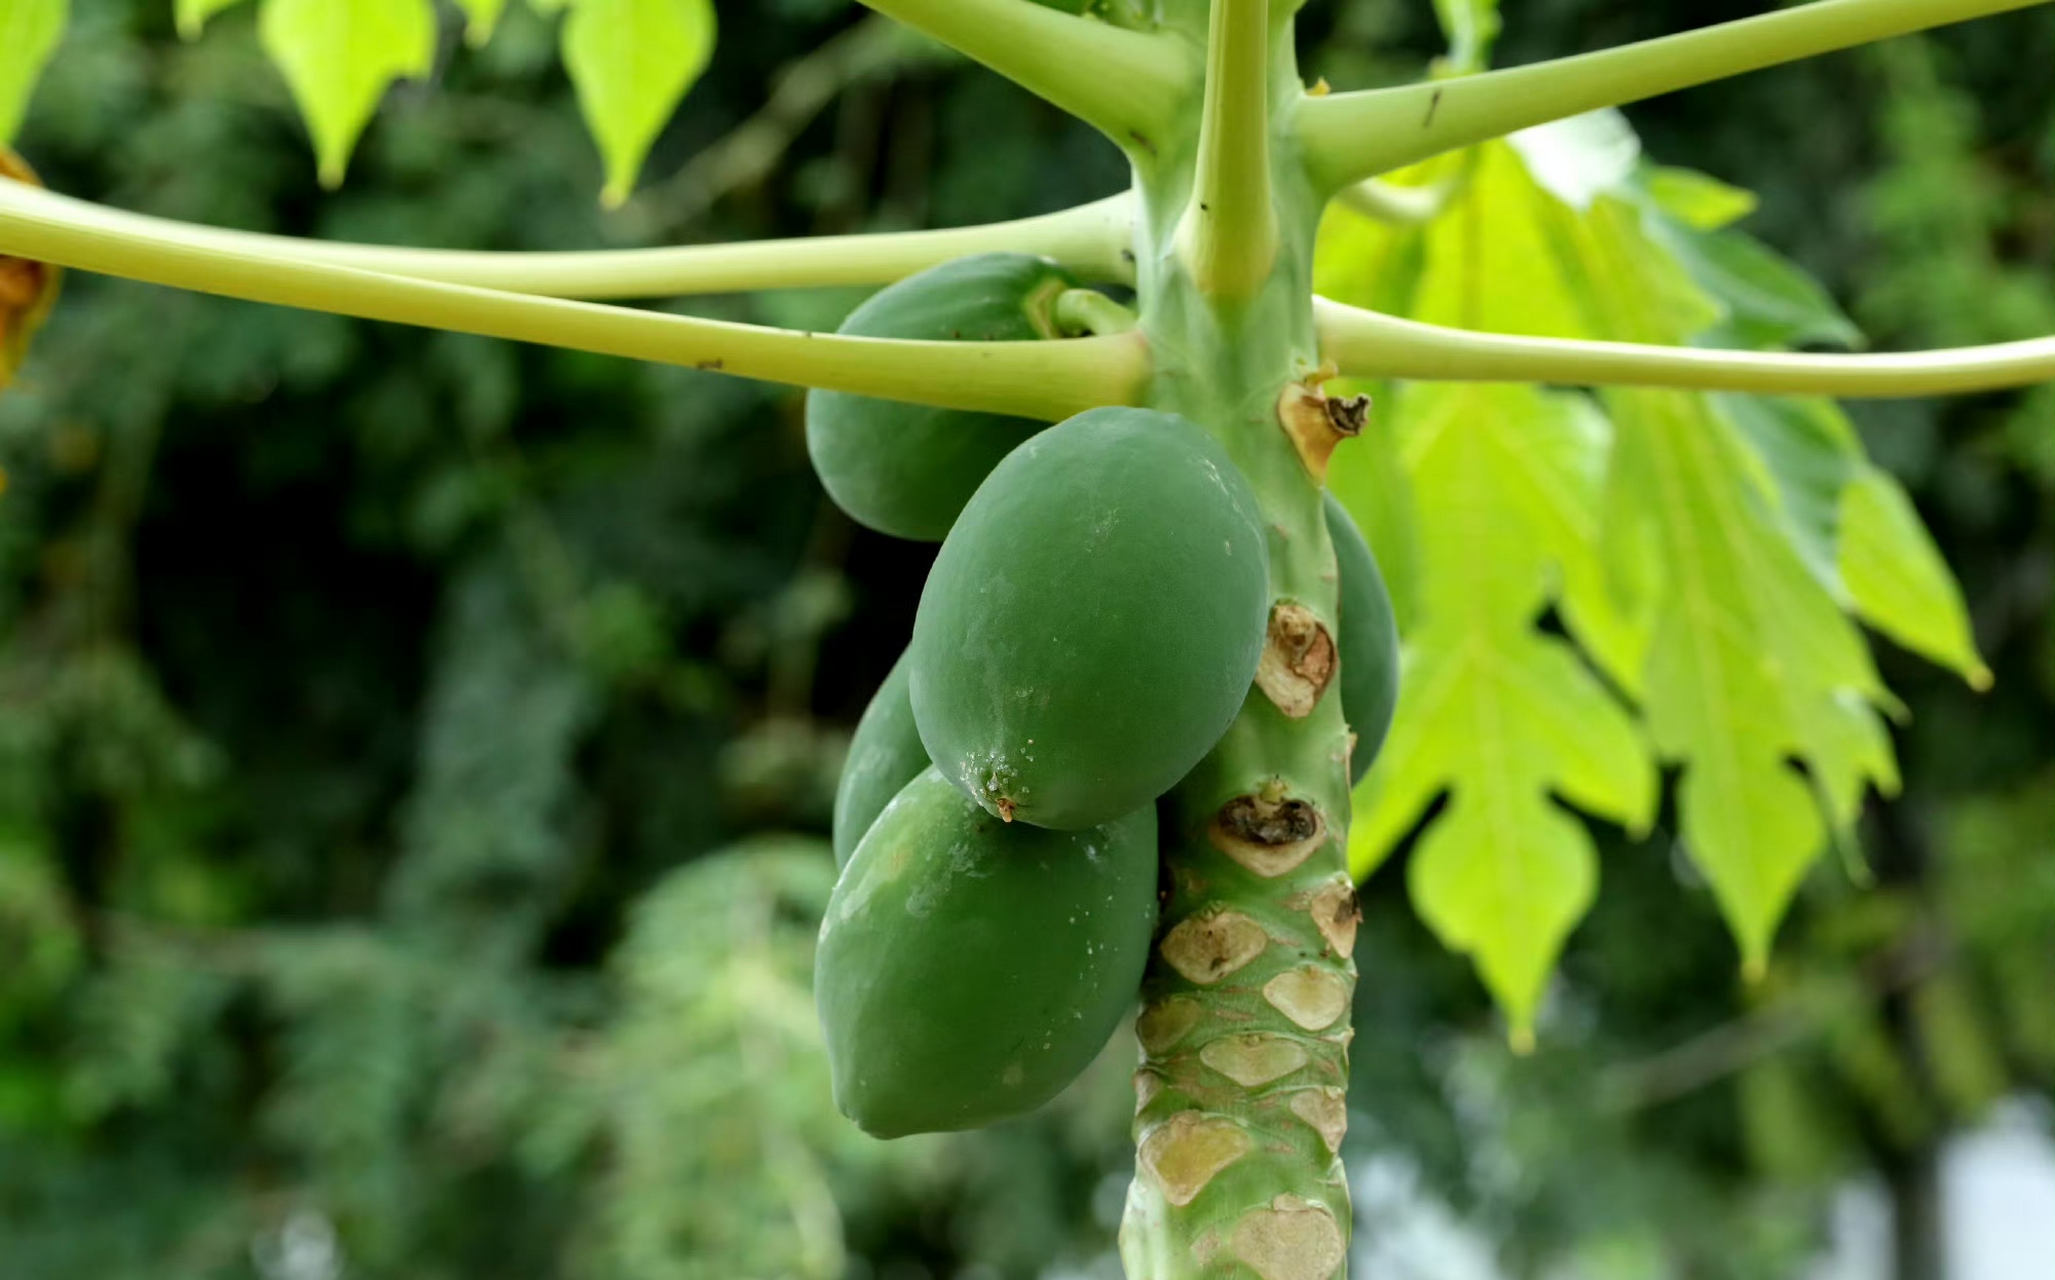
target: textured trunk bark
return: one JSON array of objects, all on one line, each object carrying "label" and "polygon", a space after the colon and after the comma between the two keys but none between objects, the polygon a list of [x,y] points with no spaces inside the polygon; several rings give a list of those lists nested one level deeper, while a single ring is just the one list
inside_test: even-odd
[{"label": "textured trunk bark", "polygon": [[[1349,1193],[1342,1163],[1358,905],[1346,862],[1351,737],[1340,706],[1338,659],[1339,578],[1322,502],[1327,457],[1355,420],[1323,396],[1311,292],[1312,246],[1325,199],[1313,190],[1295,140],[1294,113],[1302,99],[1286,5],[1271,12],[1267,94],[1268,127],[1267,153],[1277,250],[1269,275],[1252,289],[1231,269],[1206,277],[1207,256],[1189,221],[1224,180],[1196,138],[1154,157],[1137,175],[1143,209],[1136,236],[1141,311],[1159,370],[1149,403],[1202,425],[1223,442],[1261,500],[1268,529],[1273,608],[1267,651],[1241,717],[1208,759],[1162,804],[1166,889],[1164,914],[1144,989],[1136,1130],[1138,1165],[1121,1242],[1129,1280],[1325,1280],[1345,1274],[1350,1230]],[[1245,158],[1265,152],[1242,135],[1233,141]]]}]

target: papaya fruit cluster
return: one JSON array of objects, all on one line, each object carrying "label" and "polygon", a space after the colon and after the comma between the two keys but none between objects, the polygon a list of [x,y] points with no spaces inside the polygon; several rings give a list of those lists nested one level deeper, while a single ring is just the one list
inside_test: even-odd
[{"label": "papaya fruit cluster", "polygon": [[[1272,601],[1265,524],[1257,497],[1217,439],[1181,417],[1145,409],[1098,408],[1056,425],[815,392],[806,412],[809,452],[831,496],[859,523],[898,536],[942,542],[918,608],[912,641],[859,722],[836,798],[833,846],[842,871],[820,934],[816,990],[840,1109],[878,1137],[979,1127],[1034,1110],[1069,1085],[1099,1052],[1135,1001],[1157,927],[1158,804],[1220,741],[1248,698],[1268,634]],[[851,316],[844,333],[930,340],[1034,341],[1056,338],[1055,299],[1078,283],[1045,259],[991,254],[946,265],[884,290]],[[1340,691],[1357,740],[1357,777],[1375,755],[1391,718],[1398,652],[1389,599],[1368,543],[1331,497],[1326,512],[1336,546],[1342,592]]]}]

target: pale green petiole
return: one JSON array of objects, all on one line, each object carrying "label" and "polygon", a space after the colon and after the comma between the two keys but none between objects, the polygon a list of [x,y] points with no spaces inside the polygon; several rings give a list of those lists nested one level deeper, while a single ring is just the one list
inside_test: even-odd
[{"label": "pale green petiole", "polygon": [[1253,294],[1269,277],[1279,250],[1279,231],[1272,184],[1269,143],[1269,0],[1213,0],[1206,84],[1194,189],[1179,234],[1178,250],[1191,277],[1203,293],[1226,300]]},{"label": "pale green petiole", "polygon": [[1599,52],[1468,77],[1309,99],[1300,112],[1300,134],[1317,178],[1331,191],[1453,149],[1604,107],[1628,103],[1776,65],[1934,27],[2035,6],[2048,0],[1818,0],[1756,17]]},{"label": "pale green petiole", "polygon": [[1025,0],[862,0],[868,6],[951,47],[1095,127],[1128,151],[1154,152],[1167,133],[1183,100],[1196,88],[1199,71],[1185,42],[1166,35],[1134,31],[1062,12]]},{"label": "pale green petiole", "polygon": [[1401,186],[1378,179],[1368,179],[1344,188],[1335,199],[1352,210],[1381,223],[1397,226],[1420,226],[1432,221],[1445,210],[1462,185],[1458,179],[1450,179],[1428,186]]},{"label": "pale green petiole", "polygon": [[1537,383],[1577,386],[1640,386],[1672,389],[1863,398],[1915,397],[2007,389],[2055,380],[2055,337],[1981,347],[1902,354],[1818,355],[1733,351],[1546,339],[1465,331],[1396,318],[1321,300],[1316,312],[1324,353],[1346,376],[1405,380]]},{"label": "pale green petiole", "polygon": [[1139,319],[1134,312],[1106,295],[1090,289],[1070,289],[1061,294],[1054,304],[1054,319],[1061,332],[1067,335],[1089,334],[1102,336],[1129,333],[1138,327]]},{"label": "pale green petiole", "polygon": [[178,224],[117,213],[11,182],[0,182],[0,254],[235,298],[721,371],[733,375],[935,405],[1058,421],[1092,406],[1138,402],[1151,372],[1146,346],[1137,335],[1049,342],[981,343],[891,341],[788,331],[512,293],[386,274],[315,261],[255,241],[234,243]]},{"label": "pale green petiole", "polygon": [[[1098,404],[1136,402],[1148,360],[1139,340],[1106,338],[1050,344],[924,344],[836,338],[524,296],[514,292],[619,288],[622,296],[699,287],[768,287],[767,274],[795,283],[877,283],[956,256],[971,236],[980,248],[1051,249],[1051,241],[1006,242],[999,227],[862,239],[885,249],[859,281],[852,265],[802,259],[769,273],[750,263],[679,267],[656,283],[629,280],[621,258],[694,252],[667,250],[529,256],[380,249],[220,231],[110,210],[16,183],[0,183],[0,253],[228,296],[679,364],[712,366],[742,376],[1054,420]],[[1324,349],[1347,376],[1651,387],[1847,397],[1911,397],[2011,388],[2055,379],[2055,338],[1934,352],[1846,356],[1743,352],[1515,337],[1444,328],[1321,301],[1318,316]],[[1125,332],[1114,303],[1087,312],[1082,298],[1071,307],[1071,326],[1107,335]],[[1122,198],[1013,226],[1057,223],[1089,212],[1108,227],[1128,224]],[[506,292],[462,281],[496,281]]]},{"label": "pale green petiole", "polygon": [[[940,230],[782,240],[735,244],[582,252],[511,252],[447,251],[341,243],[213,229],[109,209],[26,186],[20,207],[42,214],[202,246],[538,296],[595,300],[668,297],[802,287],[883,285],[964,256],[998,251],[1041,254],[1057,261],[1088,281],[1131,283],[1133,198],[1127,193],[1058,213],[990,225]],[[13,196],[15,184],[6,184],[0,196]]]}]

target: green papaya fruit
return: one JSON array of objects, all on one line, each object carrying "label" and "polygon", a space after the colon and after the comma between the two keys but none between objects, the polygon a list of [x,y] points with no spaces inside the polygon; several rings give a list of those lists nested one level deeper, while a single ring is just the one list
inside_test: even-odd
[{"label": "green papaya fruit", "polygon": [[[857,522],[886,534],[918,541],[942,541],[975,489],[1005,456],[1048,424],[1033,420],[912,405],[838,392],[813,391],[808,398],[806,416],[808,450],[815,468],[832,499]],[[1027,341],[1059,337],[1052,314],[1055,299],[1078,282],[1052,260],[1023,254],[988,254],[958,260],[905,279],[877,293],[850,316],[839,332],[857,336],[922,340]]]},{"label": "green papaya fruit", "polygon": [[1341,598],[1339,624],[1340,683],[1345,719],[1358,738],[1351,759],[1351,784],[1359,783],[1377,758],[1389,732],[1399,693],[1400,643],[1387,584],[1365,536],[1341,502],[1330,493],[1325,498],[1326,520],[1337,555]]},{"label": "green papaya fruit", "polygon": [[1057,832],[994,819],[930,767],[897,795],[864,836],[829,902],[816,955],[816,1000],[825,1034],[837,1106],[865,1131],[882,1138],[980,1127],[1029,1112],[1055,1096],[1090,1064],[1136,999],[1157,919],[1157,827],[1153,805],[1091,831]]},{"label": "green papaya fruit", "polygon": [[1094,409],[1041,433],[999,465],[969,503],[936,560],[920,601],[911,648],[910,695],[920,735],[934,763],[981,806],[1005,819],[1066,830],[1090,828],[1145,806],[1174,786],[1219,740],[1244,704],[1264,645],[1270,601],[1266,538],[1256,497],[1217,440],[1182,418],[1143,409]]},{"label": "green papaya fruit", "polygon": [[877,691],[858,724],[842,770],[833,811],[832,836],[837,868],[845,866],[867,830],[896,794],[931,764],[916,730],[908,692],[909,663],[903,654]]}]

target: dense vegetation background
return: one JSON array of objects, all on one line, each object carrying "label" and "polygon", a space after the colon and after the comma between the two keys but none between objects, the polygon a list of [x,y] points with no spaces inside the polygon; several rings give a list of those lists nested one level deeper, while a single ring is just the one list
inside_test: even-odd
[{"label": "dense vegetation background", "polygon": [[[1105,1274],[1127,1172],[1125,1043],[1048,1115],[981,1135],[876,1145],[833,1114],[806,986],[814,919],[833,874],[822,836],[845,734],[906,638],[928,551],[858,531],[830,507],[806,468],[798,395],[749,383],[74,278],[23,379],[0,407],[0,1273],[12,1280],[556,1276],[641,1280]],[[1935,1275],[1935,1152],[2000,1097],[2055,1091],[2055,402],[2045,394],[1857,408],[1872,453],[1910,484],[1969,593],[1995,694],[1887,652],[1907,789],[1815,876],[1767,983],[1746,988],[1716,913],[1667,835],[1607,842],[1606,897],[1574,942],[1533,1058],[1514,1058],[1476,980],[1416,924],[1391,869],[1368,890],[1351,1140],[1363,1169],[1421,1188],[1485,1230],[1514,1274],[1784,1280],[1817,1247],[1833,1186],[1865,1173],[1892,1189],[1907,1280]],[[611,215],[545,21],[519,5],[486,50],[462,53],[452,14],[436,84],[396,90],[338,194],[326,194],[245,10],[185,47],[160,0],[84,6],[36,101],[20,148],[60,191],[216,225],[449,247],[563,248],[968,223],[1056,209],[1124,186],[1117,153],[1019,91],[830,0],[727,6],[720,57],[659,147],[640,197]],[[1651,153],[1760,191],[1753,230],[1821,275],[1880,347],[1938,346],[2055,333],[2055,12],[2042,10],[1685,94],[1631,111]],[[1348,0],[1309,11],[1307,66],[1349,86],[1416,76],[1440,43],[1428,5]],[[1756,3],[1535,0],[1511,9],[1502,63],[1578,50],[1755,12]],[[822,293],[701,303],[710,314],[831,327],[858,296]],[[1375,1252],[1384,1224],[1368,1194],[1359,1247]]]}]

